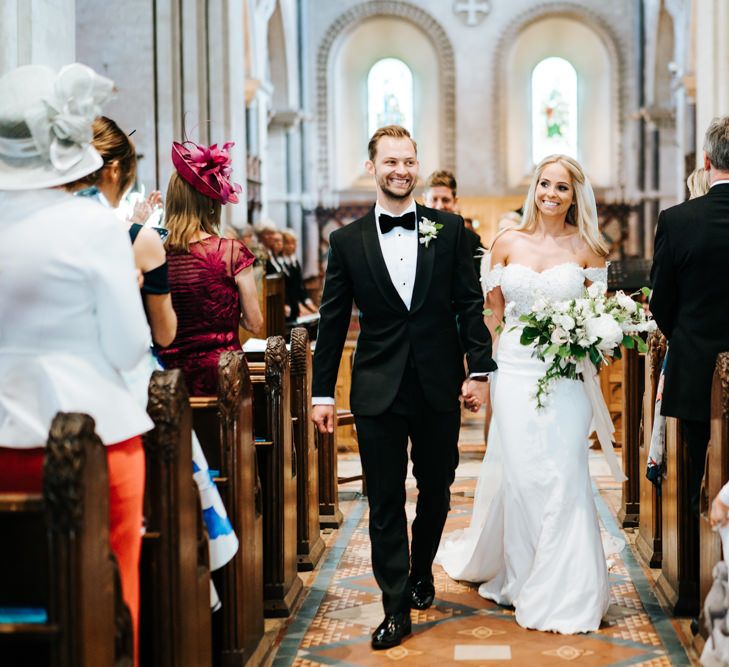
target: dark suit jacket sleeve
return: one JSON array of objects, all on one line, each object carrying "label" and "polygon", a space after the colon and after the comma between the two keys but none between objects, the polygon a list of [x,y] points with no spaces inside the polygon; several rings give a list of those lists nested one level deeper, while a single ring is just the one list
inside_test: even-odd
[{"label": "dark suit jacket sleeve", "polygon": [[658,221],[654,247],[654,256],[651,271],[651,285],[653,291],[650,300],[650,310],[660,329],[669,340],[674,329],[676,306],[675,298],[677,287],[677,278],[674,258],[669,236],[669,226],[666,221],[665,212],[661,212]]},{"label": "dark suit jacket sleeve", "polygon": [[312,395],[316,397],[334,397],[339,364],[350,321],[352,311],[353,295],[351,281],[341,260],[336,241],[336,234],[331,234],[330,244],[325,282],[320,310],[320,318],[313,364],[313,376]]},{"label": "dark suit jacket sleeve", "polygon": [[469,373],[489,372],[497,369],[492,357],[492,340],[483,318],[484,298],[477,279],[469,242],[466,237],[464,224],[460,222],[457,233],[457,255],[453,280],[453,302],[462,346],[466,356]]}]

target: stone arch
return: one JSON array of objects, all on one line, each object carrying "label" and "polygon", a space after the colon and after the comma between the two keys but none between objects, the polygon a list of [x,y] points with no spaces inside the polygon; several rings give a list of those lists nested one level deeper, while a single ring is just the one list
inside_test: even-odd
[{"label": "stone arch", "polygon": [[[522,31],[532,24],[546,18],[557,17],[573,18],[583,23],[600,37],[608,53],[611,65],[610,95],[616,111],[612,129],[616,140],[613,144],[613,171],[616,172],[623,160],[623,120],[626,115],[626,106],[628,95],[627,65],[625,55],[627,48],[611,28],[606,20],[595,12],[580,5],[570,2],[543,3],[518,15],[503,30],[495,46],[493,61],[493,89],[491,98],[494,104],[494,111],[492,115],[491,136],[495,159],[491,161],[492,166],[489,180],[495,189],[504,191],[507,187],[505,171],[501,166],[507,163],[507,147],[504,138],[508,110],[502,91],[506,90],[507,76],[506,65],[511,46]],[[612,174],[616,179],[617,173]]]},{"label": "stone arch", "polygon": [[443,168],[453,170],[455,166],[455,65],[453,49],[445,30],[430,14],[412,4],[395,0],[369,0],[344,12],[329,26],[319,46],[317,58],[317,123],[319,187],[326,190],[330,189],[329,159],[330,145],[329,137],[332,123],[329,84],[330,58],[332,49],[340,38],[364,20],[377,16],[405,19],[421,29],[432,41],[438,56],[441,78],[441,105],[440,152]]}]

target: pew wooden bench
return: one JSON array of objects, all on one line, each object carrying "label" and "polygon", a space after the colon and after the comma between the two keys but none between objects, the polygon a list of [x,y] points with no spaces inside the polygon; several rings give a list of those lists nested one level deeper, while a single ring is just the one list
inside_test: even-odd
[{"label": "pew wooden bench", "polygon": [[291,614],[303,590],[303,583],[297,572],[297,459],[292,435],[291,398],[291,382],[289,357],[283,337],[275,336],[267,339],[263,361],[251,361],[256,356],[251,352],[249,362],[254,400],[254,429],[260,479],[262,484],[264,549],[263,553],[264,611],[268,617],[285,617]]},{"label": "pew wooden bench", "polygon": [[52,422],[45,452],[43,494],[0,494],[0,529],[3,535],[3,546],[0,550],[0,607],[6,608],[0,627],[0,660],[1,664],[63,667],[110,667],[131,664],[133,649],[131,618],[122,598],[118,571],[109,544],[109,487],[105,448],[94,432],[94,420],[83,414],[59,413]]},{"label": "pew wooden bench", "polygon": [[193,414],[193,425],[211,470],[220,471],[215,479],[231,523],[240,543],[239,550],[230,562],[212,575],[222,601],[222,611],[215,614],[220,624],[213,627],[214,649],[224,667],[261,664],[270,650],[273,638],[264,635],[263,586],[263,513],[262,494],[257,465],[257,454],[253,436],[252,388],[248,366],[242,352],[225,352],[220,358],[218,368],[218,396],[189,398]]},{"label": "pew wooden bench", "polygon": [[187,391],[180,370],[154,371],[150,384],[147,410],[154,423],[154,429],[143,436],[146,459],[145,515],[146,523],[140,566],[140,663],[142,667],[206,667],[212,664],[209,557],[207,535],[203,522],[198,490],[193,478],[191,433],[192,417]]},{"label": "pew wooden bench", "polygon": [[666,351],[666,339],[658,330],[648,336],[648,352],[646,357],[643,404],[642,438],[640,443],[638,468],[640,492],[640,511],[638,531],[635,544],[639,556],[648,567],[657,568],[661,566],[662,552],[662,498],[654,484],[646,476],[652,434],[655,417],[655,404],[660,373]]}]

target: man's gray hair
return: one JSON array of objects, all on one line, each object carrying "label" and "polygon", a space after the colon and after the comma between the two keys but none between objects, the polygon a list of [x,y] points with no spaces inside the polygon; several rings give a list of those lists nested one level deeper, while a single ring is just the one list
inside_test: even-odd
[{"label": "man's gray hair", "polygon": [[729,116],[714,118],[706,131],[704,145],[704,150],[712,165],[715,169],[723,171],[729,171]]}]

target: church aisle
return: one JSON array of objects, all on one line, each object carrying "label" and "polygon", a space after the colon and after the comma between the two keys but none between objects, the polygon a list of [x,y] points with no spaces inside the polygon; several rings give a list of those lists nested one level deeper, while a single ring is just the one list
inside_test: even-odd
[{"label": "church aisle", "polygon": [[[451,581],[439,567],[435,567],[436,602],[429,611],[412,611],[413,633],[401,646],[380,653],[370,650],[370,634],[383,617],[378,590],[370,568],[367,501],[354,492],[351,501],[343,504],[347,520],[335,534],[322,566],[313,574],[307,597],[291,622],[283,629],[273,662],[274,667],[330,665],[350,666],[399,665],[437,666],[465,664],[476,665],[559,665],[570,663],[588,666],[675,666],[692,664],[681,644],[680,627],[665,615],[654,596],[649,578],[636,560],[629,546],[615,557],[610,573],[611,607],[601,629],[597,633],[567,636],[523,630],[515,623],[512,612],[478,596],[476,587]],[[482,417],[466,419],[461,440],[462,457],[452,492],[452,506],[445,532],[464,527],[469,521],[481,453],[477,445]],[[622,536],[613,514],[620,490],[609,475],[601,453],[592,451],[590,464],[595,484],[596,502],[603,530],[614,536]],[[407,513],[412,520],[416,496],[413,479],[409,479]]]}]

